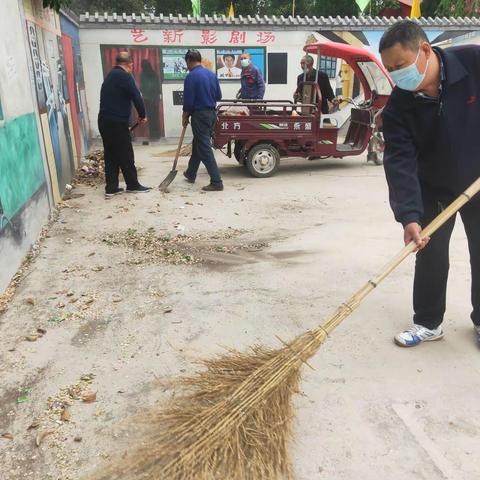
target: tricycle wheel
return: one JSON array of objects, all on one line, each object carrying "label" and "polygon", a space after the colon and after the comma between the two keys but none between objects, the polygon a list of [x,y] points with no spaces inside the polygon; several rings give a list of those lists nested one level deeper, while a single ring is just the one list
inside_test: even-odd
[{"label": "tricycle wheel", "polygon": [[245,151],[245,144],[246,142],[240,140],[236,140],[235,143],[234,151],[234,155],[238,163],[242,165],[245,165],[245,156],[246,158]]},{"label": "tricycle wheel", "polygon": [[250,173],[257,178],[270,177],[278,170],[280,162],[280,155],[276,147],[270,144],[258,144],[249,150],[246,160],[246,165]]}]

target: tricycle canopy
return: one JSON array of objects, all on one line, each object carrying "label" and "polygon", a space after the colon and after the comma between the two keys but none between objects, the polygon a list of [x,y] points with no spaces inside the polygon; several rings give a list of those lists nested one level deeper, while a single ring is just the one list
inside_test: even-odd
[{"label": "tricycle canopy", "polygon": [[320,41],[309,44],[304,47],[304,51],[310,54],[314,54],[329,57],[340,58],[350,65],[359,79],[363,87],[366,98],[370,98],[373,91],[379,96],[389,96],[394,85],[386,70],[376,56],[367,49],[357,47],[347,44],[325,41]]}]

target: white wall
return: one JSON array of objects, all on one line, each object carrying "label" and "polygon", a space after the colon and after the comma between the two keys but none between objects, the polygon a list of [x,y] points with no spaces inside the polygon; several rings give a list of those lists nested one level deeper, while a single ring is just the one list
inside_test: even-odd
[{"label": "white wall", "polygon": [[19,7],[18,0],[2,0],[0,3],[0,29],[2,36],[0,43],[0,91],[3,108],[6,118],[14,118],[24,114],[33,112],[35,108],[34,100],[32,96],[28,66],[24,40],[25,28],[21,18]]},{"label": "white wall", "polygon": [[[98,135],[97,119],[100,97],[100,89],[103,79],[100,45],[136,46],[187,47],[195,47],[209,48],[201,43],[201,30],[183,30],[183,36],[181,44],[165,44],[163,30],[158,27],[145,30],[144,34],[149,40],[135,44],[130,29],[111,28],[110,24],[103,29],[87,28],[84,24],[80,31],[80,39],[83,63],[85,68],[85,77],[87,100],[90,115],[91,129],[94,135]],[[267,85],[265,99],[291,99],[296,86],[296,77],[301,73],[299,64],[301,58],[304,54],[302,49],[308,37],[312,35],[312,31],[274,31],[275,41],[266,45],[257,44],[257,31],[247,31],[245,44],[238,47],[266,47],[266,55],[270,52],[283,52],[288,54],[288,85]],[[182,107],[174,105],[172,92],[176,90],[183,90],[183,82],[164,82],[162,86],[165,127],[165,137],[178,137],[181,129],[181,115]],[[237,47],[229,43],[232,30],[215,30],[217,39],[212,48],[227,47]],[[224,99],[234,98],[240,87],[240,82],[220,81]],[[332,79],[332,86],[335,92],[335,83]]]}]

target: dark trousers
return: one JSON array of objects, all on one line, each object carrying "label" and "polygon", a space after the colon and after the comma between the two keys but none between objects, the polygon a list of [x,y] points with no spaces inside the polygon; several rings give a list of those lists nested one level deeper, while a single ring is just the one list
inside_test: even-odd
[{"label": "dark trousers", "polygon": [[191,125],[193,133],[192,154],[188,164],[188,168],[186,172],[187,176],[193,180],[196,178],[200,162],[204,164],[210,176],[210,184],[218,186],[223,185],[219,170],[213,152],[211,144],[211,140],[216,120],[216,114],[215,110],[202,110],[193,112],[191,116]]},{"label": "dark trousers", "polygon": [[[435,329],[442,323],[446,305],[446,296],[449,265],[449,243],[455,223],[455,217],[453,217],[434,234],[426,248],[418,252],[416,258],[413,299],[414,305],[414,322],[430,329]],[[471,287],[471,299],[473,307],[471,318],[475,325],[480,325],[480,198],[476,197],[461,209],[460,213],[468,241],[470,256],[472,282]],[[434,192],[424,190],[423,194],[424,214],[421,224],[424,228],[447,205],[440,201]]]},{"label": "dark trousers", "polygon": [[134,154],[131,140],[131,136],[127,122],[115,121],[110,119],[99,117],[98,124],[104,147],[105,172],[106,182],[105,193],[114,193],[119,185],[119,173],[121,169],[125,181],[127,189],[135,189],[140,185],[138,181],[137,172],[134,161]]}]

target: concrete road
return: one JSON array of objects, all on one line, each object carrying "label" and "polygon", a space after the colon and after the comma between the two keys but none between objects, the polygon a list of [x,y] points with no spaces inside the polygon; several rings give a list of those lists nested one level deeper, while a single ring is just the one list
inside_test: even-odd
[{"label": "concrete road", "polygon": [[[77,479],[108,459],[110,454],[129,445],[128,433],[118,427],[122,419],[172,395],[164,380],[194,370],[193,360],[224,350],[222,345],[244,349],[255,343],[281,346],[275,335],[287,340],[321,323],[328,314],[368,280],[401,248],[401,231],[389,210],[383,168],[365,164],[365,158],[284,161],[277,175],[269,179],[252,179],[245,170],[219,154],[225,192],[202,194],[199,188],[209,182],[203,169],[195,185],[185,183],[180,173],[168,194],[121,195],[105,201],[102,188],[79,186],[73,192],[86,195],[67,201],[7,311],[0,319],[2,339],[0,346],[0,433],[10,433],[13,439],[0,438],[1,479]],[[451,246],[451,270],[444,340],[405,350],[393,345],[392,336],[410,322],[413,257],[396,270],[332,336],[304,372],[301,395],[296,400],[298,416],[292,453],[298,480],[387,480],[480,480],[480,353],[474,341],[469,304],[470,275],[466,239],[459,220]],[[153,262],[148,254],[136,253],[116,243],[127,235],[140,238],[147,233],[166,238],[180,234],[193,237],[180,247],[180,264]],[[152,156],[165,147],[151,146],[136,148],[143,184],[157,186],[170,169],[170,159]],[[190,258],[203,260],[189,265]]]}]

